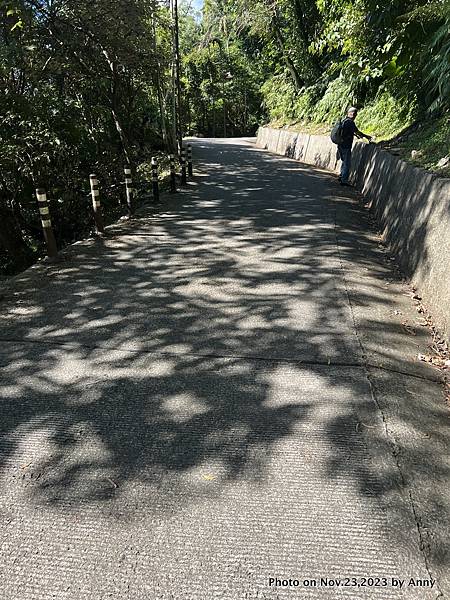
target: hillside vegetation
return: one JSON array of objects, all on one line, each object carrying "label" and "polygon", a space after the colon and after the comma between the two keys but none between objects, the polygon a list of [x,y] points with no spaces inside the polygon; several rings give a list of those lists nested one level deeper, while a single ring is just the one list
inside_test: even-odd
[{"label": "hillside vegetation", "polygon": [[448,0],[416,1],[388,0],[382,3],[372,0],[206,0],[201,22],[197,24],[197,43],[192,43],[185,60],[185,79],[192,116],[187,120],[192,131],[209,134],[250,133],[260,120],[283,126],[315,132],[329,132],[330,127],[352,104],[360,107],[358,126],[381,141],[395,138],[415,123],[420,124],[408,138],[403,154],[410,159],[412,150],[423,149],[415,158],[417,164],[436,169],[439,160],[449,154],[450,46],[450,4]]},{"label": "hillside vegetation", "polygon": [[[448,172],[438,164],[449,154],[448,139],[450,84],[450,0],[269,0],[206,0],[201,13],[194,11],[190,1],[130,0],[99,0],[77,3],[64,0],[0,0],[0,273],[11,274],[24,269],[45,251],[34,189],[41,186],[48,190],[52,218],[59,247],[90,232],[93,224],[90,208],[89,174],[95,172],[99,178],[106,221],[112,221],[124,213],[124,165],[132,166],[134,187],[147,192],[150,156],[177,151],[181,134],[229,136],[254,134],[259,124],[271,121],[294,127],[326,130],[351,104],[361,107],[358,125],[381,140],[393,139],[405,156],[423,166]],[[176,50],[178,8],[180,53]]]}]

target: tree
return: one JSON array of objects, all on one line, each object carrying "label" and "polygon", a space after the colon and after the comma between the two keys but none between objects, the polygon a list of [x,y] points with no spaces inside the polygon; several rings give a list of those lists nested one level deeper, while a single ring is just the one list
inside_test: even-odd
[{"label": "tree", "polygon": [[[108,182],[123,176],[123,162],[137,164],[147,144],[159,147],[165,140],[162,116],[171,57],[165,34],[168,18],[167,8],[153,0],[97,0],[87,3],[74,3],[63,0],[2,0],[0,4],[0,144],[0,214],[8,227],[1,230],[0,245],[20,269],[30,262],[33,249],[38,249],[42,240],[34,189],[43,184],[50,192],[51,209],[58,226],[59,242],[69,241],[90,227],[85,198],[85,188],[88,175],[94,168]],[[111,214],[115,214],[115,202],[111,206]]]}]

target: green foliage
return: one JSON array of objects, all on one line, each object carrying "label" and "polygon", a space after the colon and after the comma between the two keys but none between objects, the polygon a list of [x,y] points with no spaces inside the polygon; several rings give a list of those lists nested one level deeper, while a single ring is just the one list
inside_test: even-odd
[{"label": "green foliage", "polygon": [[430,53],[429,73],[425,77],[425,84],[429,84],[430,88],[427,97],[429,101],[429,108],[430,112],[450,107],[450,4],[449,6],[449,12],[445,21],[434,34],[431,40]]},{"label": "green foliage", "polygon": [[406,105],[398,100],[387,91],[380,91],[374,99],[374,100],[365,105],[358,115],[358,124],[359,128],[368,133],[376,136],[378,140],[391,138],[397,135],[414,121],[416,108],[415,106]]},{"label": "green foliage", "polygon": [[[317,0],[308,15],[299,33],[297,6],[302,11],[303,2],[278,0],[275,5],[263,0],[240,0],[245,7],[248,21],[260,25],[260,38],[271,51],[262,48],[262,60],[273,69],[267,72],[262,87],[264,102],[270,118],[286,122],[308,119],[314,122],[330,123],[343,114],[351,103],[366,108],[360,118],[383,137],[396,132],[409,123],[412,117],[427,112],[441,113],[449,108],[450,94],[450,0],[414,0],[407,2],[392,0],[381,4],[378,0]],[[276,6],[281,36],[276,42],[273,26],[274,18],[261,18],[261,11],[269,6]],[[303,83],[300,87],[291,66],[285,60],[285,54],[291,59],[294,67],[303,78]]]},{"label": "green foliage", "polygon": [[321,98],[323,94],[323,84],[316,84],[307,88],[300,94],[298,96],[295,102],[294,111],[295,119],[303,121],[308,120],[313,121],[315,108],[318,102]]},{"label": "green foliage", "polygon": [[314,122],[319,123],[325,122],[330,123],[334,122],[343,115],[348,107],[354,103],[353,87],[342,75],[329,83],[323,95],[318,102],[311,117]]},{"label": "green foliage", "polygon": [[[0,0],[0,218],[9,224],[0,230],[0,259],[8,272],[27,266],[35,252],[40,253],[43,241],[34,188],[42,186],[48,190],[51,212],[59,245],[67,243],[88,232],[92,227],[89,191],[89,173],[97,172],[102,186],[102,197],[107,221],[117,218],[123,210],[119,204],[124,163],[129,162],[135,167],[162,146],[161,114],[166,111],[163,101],[170,105],[171,89],[170,71],[171,51],[166,8],[159,7],[154,0],[99,0],[94,3],[73,3],[60,0]],[[161,103],[158,96],[156,80],[161,88]],[[169,128],[171,119],[165,116]]]},{"label": "green foliage", "polygon": [[297,114],[296,91],[293,82],[286,73],[282,72],[281,74],[272,76],[262,85],[261,89],[264,99],[264,106],[271,121],[278,120],[291,120],[296,118]]},{"label": "green foliage", "polygon": [[[442,176],[450,177],[450,165],[444,168],[439,168],[438,163],[442,158],[450,156],[450,115],[446,114],[438,119],[432,121],[421,123],[417,126],[407,135],[400,139],[398,145],[402,149],[404,158],[416,165],[435,172]],[[411,152],[416,149],[415,158],[412,158]]]},{"label": "green foliage", "polygon": [[184,118],[188,133],[215,136],[233,136],[254,134],[261,119],[261,108],[260,79],[239,40],[235,36],[231,28],[231,21],[223,3],[211,1],[205,4],[203,26],[194,28],[191,21],[189,28],[191,49],[185,56],[183,62],[185,101],[185,113]]}]

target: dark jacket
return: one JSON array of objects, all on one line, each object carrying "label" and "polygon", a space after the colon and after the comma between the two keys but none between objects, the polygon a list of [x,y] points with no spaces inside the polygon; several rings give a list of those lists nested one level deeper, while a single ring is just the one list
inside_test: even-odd
[{"label": "dark jacket", "polygon": [[353,144],[355,132],[358,130],[353,120],[348,117],[343,120],[342,137],[343,141],[339,146],[344,149],[351,149]]}]

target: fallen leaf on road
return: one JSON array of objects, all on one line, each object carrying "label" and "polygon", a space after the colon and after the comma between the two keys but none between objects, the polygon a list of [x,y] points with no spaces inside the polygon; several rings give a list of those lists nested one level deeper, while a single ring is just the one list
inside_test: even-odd
[{"label": "fallen leaf on road", "polygon": [[418,359],[423,362],[426,362],[433,365],[434,366],[443,368],[442,367],[446,366],[446,361],[442,358],[438,356],[426,355],[419,353],[418,355]]},{"label": "fallen leaf on road", "polygon": [[212,481],[216,479],[216,476],[211,474],[206,474],[202,475],[202,478],[207,481]]}]

